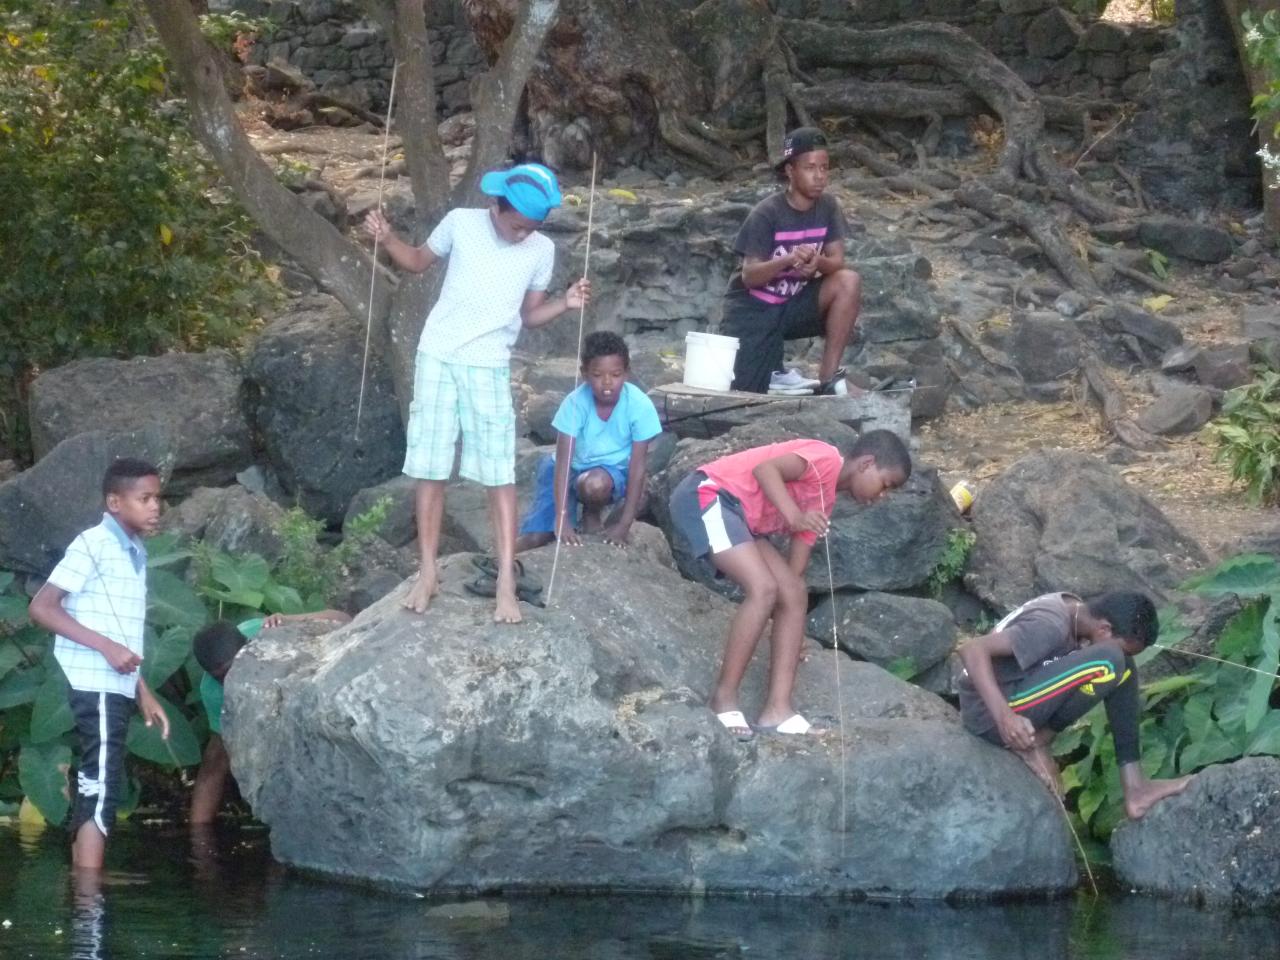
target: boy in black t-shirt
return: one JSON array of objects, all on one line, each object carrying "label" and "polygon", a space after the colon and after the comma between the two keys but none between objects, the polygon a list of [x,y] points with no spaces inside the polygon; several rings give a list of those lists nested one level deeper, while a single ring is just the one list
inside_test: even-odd
[{"label": "boy in black t-shirt", "polygon": [[1111,727],[1127,816],[1137,819],[1161,799],[1184,790],[1191,778],[1148,780],[1141,767],[1139,739],[1140,707],[1137,671],[1132,659],[1158,637],[1158,620],[1153,602],[1137,592],[1112,592],[1086,602],[1068,593],[1045,594],[1024,604],[1005,617],[991,633],[965,643],[958,652],[966,670],[959,685],[962,720],[970,732],[1015,751],[1058,797],[1062,794],[1057,767],[1048,747],[1053,737],[1102,702]]},{"label": "boy in black t-shirt", "polygon": [[[722,332],[741,340],[735,363],[734,389],[762,393],[774,387],[776,392],[809,392],[804,388],[817,386],[817,393],[847,393],[847,387],[840,364],[857,319],[860,303],[860,277],[844,265],[845,222],[838,201],[824,194],[829,178],[826,136],[817,128],[803,127],[788,133],[778,171],[788,181],[785,189],[761,201],[748,216],[735,239],[735,250],[742,256],[741,271],[733,276],[726,295]],[[825,336],[825,344],[816,383],[793,371],[782,371],[784,340]]]}]

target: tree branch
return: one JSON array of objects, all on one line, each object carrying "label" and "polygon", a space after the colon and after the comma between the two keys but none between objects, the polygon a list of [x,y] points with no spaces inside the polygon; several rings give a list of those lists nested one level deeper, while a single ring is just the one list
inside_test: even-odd
[{"label": "tree branch", "polygon": [[[195,135],[210,152],[238,199],[249,209],[266,234],[280,246],[356,317],[364,318],[369,308],[371,260],[360,249],[343,237],[336,228],[306,206],[282,184],[254,148],[240,124],[225,88],[217,56],[205,41],[189,0],[145,0],[146,6],[187,95]],[[375,282],[373,312],[381,318],[389,305],[390,285],[381,277]]]},{"label": "tree branch", "polygon": [[528,79],[545,38],[559,11],[559,0],[521,0],[515,24],[504,40],[496,64],[475,82],[474,106],[476,119],[476,131],[467,168],[459,188],[468,195],[476,195],[480,172],[502,165],[507,158],[514,123]]}]

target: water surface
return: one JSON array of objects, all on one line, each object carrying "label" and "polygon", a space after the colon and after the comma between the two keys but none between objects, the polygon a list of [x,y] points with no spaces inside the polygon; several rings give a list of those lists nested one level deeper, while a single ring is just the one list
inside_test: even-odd
[{"label": "water surface", "polygon": [[291,873],[271,862],[264,831],[237,827],[197,841],[177,827],[130,822],[119,826],[112,838],[109,865],[100,887],[73,883],[64,836],[57,830],[33,835],[0,825],[0,958],[15,960],[173,958],[332,958],[338,960],[713,960],[717,958],[782,958],[870,960],[1061,960],[1074,957],[1116,960],[1194,960],[1215,957],[1254,958],[1280,956],[1280,919],[1205,911],[1145,898],[1113,894],[1096,901],[1084,896],[1052,903],[982,906],[911,905],[762,898],[671,898],[644,896],[494,898],[479,908],[480,917],[449,918],[460,909],[429,900],[331,883]]}]

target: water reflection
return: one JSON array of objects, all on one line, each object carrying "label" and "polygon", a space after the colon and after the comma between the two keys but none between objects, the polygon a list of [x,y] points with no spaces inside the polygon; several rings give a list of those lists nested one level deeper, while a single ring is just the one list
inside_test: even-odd
[{"label": "water reflection", "polygon": [[0,828],[0,917],[14,924],[0,933],[0,957],[128,960],[136,957],[423,960],[715,960],[719,958],[832,958],[836,960],[1194,960],[1210,956],[1272,957],[1280,940],[1280,921],[1266,916],[1239,917],[1134,897],[1000,906],[912,905],[769,899],[686,899],[634,896],[572,898],[524,897],[458,907],[310,879],[286,872],[270,861],[261,831],[186,831],[126,824],[113,833],[109,862],[129,867],[99,875],[72,874],[62,838],[53,833],[37,839]]}]

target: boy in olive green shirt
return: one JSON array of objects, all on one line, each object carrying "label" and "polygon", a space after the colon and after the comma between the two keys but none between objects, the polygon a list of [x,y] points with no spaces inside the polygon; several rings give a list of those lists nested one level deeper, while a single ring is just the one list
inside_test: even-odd
[{"label": "boy in olive green shirt", "polygon": [[202,628],[194,637],[193,648],[196,659],[205,672],[198,689],[207,715],[210,734],[193,789],[190,817],[193,826],[212,823],[221,803],[226,781],[230,771],[229,757],[221,735],[221,715],[224,695],[223,682],[239,650],[263,630],[291,622],[310,620],[329,620],[339,624],[351,621],[349,614],[334,610],[325,610],[320,612],[294,615],[274,614],[237,623],[221,620]]}]

